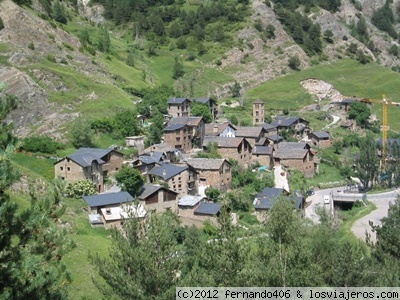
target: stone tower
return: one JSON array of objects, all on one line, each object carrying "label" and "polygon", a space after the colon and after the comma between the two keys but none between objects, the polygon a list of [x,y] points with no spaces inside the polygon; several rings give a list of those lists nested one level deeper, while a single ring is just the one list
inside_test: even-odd
[{"label": "stone tower", "polygon": [[258,99],[253,104],[253,125],[258,125],[262,123],[264,123],[264,103],[262,100]]}]

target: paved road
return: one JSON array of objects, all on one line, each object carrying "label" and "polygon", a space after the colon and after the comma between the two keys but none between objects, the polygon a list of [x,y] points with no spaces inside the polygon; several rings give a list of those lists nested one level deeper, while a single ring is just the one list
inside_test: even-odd
[{"label": "paved road", "polygon": [[[367,200],[371,201],[375,204],[377,208],[369,214],[358,220],[354,223],[351,229],[355,236],[365,241],[365,234],[367,230],[371,235],[371,240],[375,242],[376,238],[375,233],[372,233],[368,222],[371,221],[376,225],[381,224],[380,221],[383,217],[387,216],[387,212],[389,207],[389,203],[393,202],[397,195],[400,195],[400,190],[399,189],[389,192],[370,195],[367,196]],[[330,206],[323,203],[324,195],[334,194],[339,194],[343,197],[356,198],[362,198],[362,194],[351,194],[343,193],[344,187],[339,188],[320,190],[315,192],[315,194],[307,198],[307,203],[311,201],[311,203],[305,210],[305,216],[311,219],[318,224],[319,220],[316,210],[319,206],[329,210]]]}]

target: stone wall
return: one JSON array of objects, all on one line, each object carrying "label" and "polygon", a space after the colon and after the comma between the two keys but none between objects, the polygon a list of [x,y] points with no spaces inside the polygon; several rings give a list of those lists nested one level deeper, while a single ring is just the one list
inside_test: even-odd
[{"label": "stone wall", "polygon": [[272,167],[272,160],[270,155],[264,155],[256,154],[252,154],[252,161],[253,163],[257,162],[261,165],[265,166],[269,169],[273,168]]},{"label": "stone wall", "polygon": [[181,149],[184,152],[190,152],[192,148],[192,129],[187,126],[186,126],[181,129],[176,131],[166,132],[164,134],[164,142],[168,144],[177,149]]}]

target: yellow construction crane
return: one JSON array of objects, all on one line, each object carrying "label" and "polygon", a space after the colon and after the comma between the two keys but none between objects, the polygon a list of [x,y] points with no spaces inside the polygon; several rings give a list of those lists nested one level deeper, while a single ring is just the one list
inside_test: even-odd
[{"label": "yellow construction crane", "polygon": [[381,170],[384,171],[386,170],[386,157],[387,135],[387,131],[389,130],[387,113],[388,111],[388,105],[391,105],[400,106],[400,103],[396,102],[393,102],[387,99],[385,95],[382,95],[382,99],[381,100],[366,98],[355,100],[357,101],[370,104],[375,103],[382,104],[382,124],[381,128],[382,132],[382,139],[381,160]]}]

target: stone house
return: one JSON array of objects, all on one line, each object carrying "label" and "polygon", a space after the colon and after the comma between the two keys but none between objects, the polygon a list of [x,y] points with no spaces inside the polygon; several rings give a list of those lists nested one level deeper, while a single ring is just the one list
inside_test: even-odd
[{"label": "stone house", "polygon": [[191,102],[189,99],[185,98],[179,98],[173,97],[175,98],[171,98],[167,101],[168,109],[168,114],[173,117],[188,117],[190,116],[190,112]]},{"label": "stone house", "polygon": [[129,137],[126,137],[125,139],[125,143],[127,147],[135,147],[138,151],[139,155],[140,154],[143,152],[144,148],[144,136],[133,136]]},{"label": "stone house", "polygon": [[189,176],[188,167],[185,165],[180,165],[163,162],[165,163],[158,165],[153,168],[148,172],[148,176],[150,183],[163,183],[167,184],[168,188],[173,191],[179,194],[179,196],[183,196],[189,193],[189,186],[188,188]]},{"label": "stone house", "polygon": [[292,130],[296,133],[301,127],[310,125],[308,121],[302,118],[295,116],[291,117],[283,116],[277,116],[274,120],[270,125],[274,126],[277,128],[278,132],[281,130]]},{"label": "stone house", "polygon": [[69,183],[71,183],[77,180],[86,179],[91,181],[95,185],[98,192],[102,192],[104,189],[103,177],[106,176],[112,175],[118,171],[124,161],[123,154],[112,149],[84,148],[80,148],[72,154],[58,161],[54,164],[55,176],[59,177]]},{"label": "stone house", "polygon": [[267,169],[271,169],[273,166],[273,147],[267,146],[256,146],[253,148],[252,159],[253,163],[257,162],[261,165],[267,167]]},{"label": "stone house", "polygon": [[187,158],[186,162],[189,168],[189,172],[194,174],[195,185],[198,192],[202,191],[207,187],[213,187],[218,189],[223,192],[226,192],[231,186],[231,181],[232,177],[231,170],[231,164],[225,159],[218,159],[196,158],[188,159]]},{"label": "stone house", "polygon": [[287,142],[281,142],[277,147],[274,152],[274,156],[275,164],[279,164],[287,168],[291,168],[296,169],[303,173],[307,177],[314,177],[316,168],[316,163],[314,160],[314,154],[310,150],[309,145],[305,143]]},{"label": "stone house", "polygon": [[164,129],[164,141],[167,143],[171,145],[178,150],[184,152],[184,153],[189,152],[192,150],[192,129],[190,126],[183,124],[176,124],[172,125],[167,125]]},{"label": "stone house", "polygon": [[154,151],[149,152],[151,153],[144,153],[130,163],[129,165],[138,170],[142,175],[146,175],[148,171],[150,171],[156,164],[160,164],[162,162],[166,160],[166,155],[162,152]]},{"label": "stone house", "polygon": [[196,102],[201,103],[208,106],[210,108],[210,112],[214,121],[217,117],[218,111],[218,106],[217,102],[214,99],[207,97],[203,98],[196,98],[192,99],[192,102]]},{"label": "stone house", "polygon": [[202,143],[204,137],[205,125],[204,120],[200,117],[188,117],[186,118],[172,118],[164,129],[164,141],[171,145],[175,148],[184,152],[190,152],[193,146],[198,148]]},{"label": "stone house", "polygon": [[254,209],[255,207],[256,215],[257,219],[261,222],[265,221],[265,211],[269,210],[275,203],[277,197],[282,196],[288,196],[292,199],[294,209],[299,209],[303,207],[304,201],[303,197],[295,192],[289,196],[289,193],[282,188],[266,187],[260,192],[255,196],[253,203]]},{"label": "stone house", "polygon": [[244,168],[248,168],[251,164],[252,156],[252,147],[248,141],[244,138],[237,137],[231,138],[225,137],[205,136],[203,143],[203,149],[207,149],[208,145],[211,143],[216,143],[218,148],[218,152],[223,158],[227,159],[232,159],[237,160],[239,165]]},{"label": "stone house", "polygon": [[167,210],[170,210],[176,213],[178,209],[177,205],[177,201],[178,193],[162,186],[157,184],[145,184],[141,192],[137,197],[139,201],[143,202],[146,211],[150,211],[163,212]]},{"label": "stone house", "polygon": [[327,148],[331,146],[332,144],[332,139],[330,134],[328,133],[330,132],[320,131],[315,131],[317,132],[312,132],[308,134],[308,136],[311,141],[312,145],[321,148]]},{"label": "stone house", "polygon": [[204,196],[192,195],[186,195],[178,201],[178,215],[180,216],[182,223],[183,226],[189,226],[194,225],[198,227],[202,226],[204,221],[203,218],[198,216],[194,215],[194,212],[200,204],[200,203],[205,201],[205,197]]},{"label": "stone house", "polygon": [[252,146],[253,148],[256,144],[256,143],[260,141],[260,139],[265,137],[267,132],[266,132],[264,128],[260,126],[236,126],[235,135],[237,137],[242,137],[246,139]]},{"label": "stone house", "polygon": [[215,123],[205,124],[205,136],[211,136],[230,137],[236,137],[235,133],[236,127],[229,122],[225,122],[220,124],[219,123]]},{"label": "stone house", "polygon": [[278,131],[277,126],[272,125],[267,123],[261,123],[260,126],[263,127],[266,133],[266,135],[277,135],[278,133]]},{"label": "stone house", "polygon": [[113,227],[120,227],[123,219],[133,216],[141,218],[145,216],[146,212],[142,204],[133,203],[134,199],[128,192],[118,192],[116,193],[105,193],[97,195],[82,196],[82,199],[88,204],[89,218],[91,225],[95,225],[102,224],[107,229]]},{"label": "stone house", "polygon": [[179,150],[178,150],[169,144],[164,142],[159,144],[154,144],[150,146],[144,150],[144,153],[149,154],[151,154],[151,152],[162,152],[165,156],[165,160],[167,160],[171,162],[172,163],[176,162],[178,153],[179,153]]},{"label": "stone house", "polygon": [[197,220],[204,222],[206,220],[210,220],[213,224],[217,224],[217,218],[219,215],[222,205],[218,203],[202,202],[195,208],[194,213],[193,213]]}]

